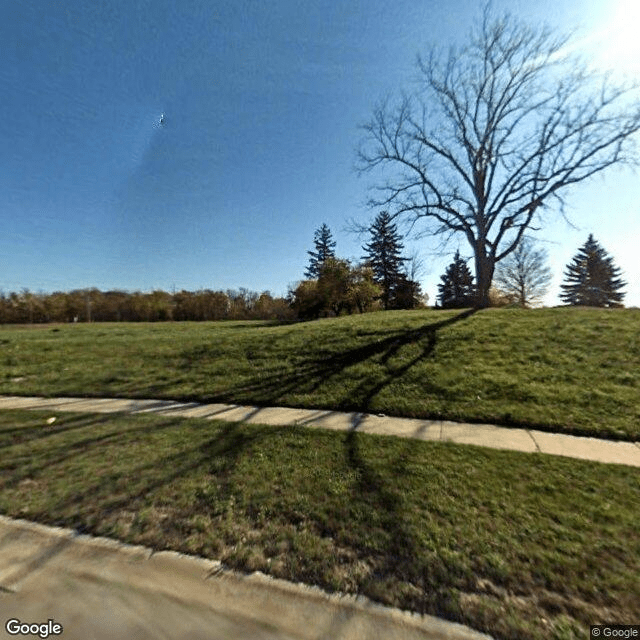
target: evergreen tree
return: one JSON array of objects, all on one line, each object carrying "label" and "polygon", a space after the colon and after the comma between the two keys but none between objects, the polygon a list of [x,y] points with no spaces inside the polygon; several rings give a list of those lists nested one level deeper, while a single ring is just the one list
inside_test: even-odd
[{"label": "evergreen tree", "polygon": [[590,234],[586,243],[581,247],[571,263],[567,265],[565,273],[565,283],[561,285],[562,292],[559,297],[567,304],[600,307],[621,307],[625,293],[620,290],[627,284],[620,279],[620,269],[613,264],[613,260]]},{"label": "evergreen tree", "polygon": [[335,250],[336,243],[333,239],[331,232],[328,226],[324,224],[314,232],[314,238],[315,251],[306,252],[311,256],[309,265],[305,272],[305,277],[309,279],[317,279],[320,274],[322,266],[327,259],[331,257],[335,257]]},{"label": "evergreen tree", "polygon": [[442,283],[438,285],[440,305],[443,308],[460,308],[472,306],[475,302],[476,290],[473,281],[473,277],[464,259],[462,259],[457,251],[454,257],[454,261],[448,267],[444,275],[441,276]]},{"label": "evergreen tree", "polygon": [[424,304],[423,300],[425,297],[422,291],[420,283],[401,273],[400,279],[395,287],[393,304],[394,308],[401,309],[414,309]]},{"label": "evergreen tree", "polygon": [[392,218],[388,212],[382,211],[375,219],[369,230],[371,235],[371,241],[363,247],[366,254],[362,257],[373,270],[374,276],[374,281],[382,287],[382,294],[381,299],[385,309],[397,308],[401,301],[398,295],[400,287],[405,286],[406,277],[403,271],[403,263],[407,260],[401,256],[403,246],[396,225],[392,223]]}]

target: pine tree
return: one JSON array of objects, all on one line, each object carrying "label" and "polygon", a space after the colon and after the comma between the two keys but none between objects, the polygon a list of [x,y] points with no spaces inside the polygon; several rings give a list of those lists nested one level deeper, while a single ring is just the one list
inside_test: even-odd
[{"label": "pine tree", "polygon": [[394,298],[393,302],[394,308],[401,309],[414,309],[422,304],[425,297],[422,291],[420,283],[401,273],[400,281],[396,284],[394,292]]},{"label": "pine tree", "polygon": [[476,290],[473,281],[473,277],[464,259],[462,259],[457,251],[454,257],[454,261],[448,267],[444,275],[441,276],[442,283],[438,285],[440,305],[443,308],[460,308],[473,306],[475,300]]},{"label": "pine tree", "polygon": [[372,240],[362,248],[367,253],[362,257],[373,270],[374,276],[374,281],[382,287],[382,294],[381,298],[385,309],[398,307],[400,302],[398,295],[398,289],[403,286],[406,278],[402,268],[406,259],[401,256],[403,248],[400,235],[388,212],[382,211],[375,219],[369,230]]},{"label": "pine tree", "polygon": [[561,285],[562,292],[559,297],[567,304],[600,307],[621,307],[625,293],[620,291],[627,283],[620,279],[620,269],[613,264],[613,260],[590,234],[586,243],[581,247],[571,263],[567,265],[565,273],[565,284]]},{"label": "pine tree", "polygon": [[309,279],[318,279],[322,266],[327,259],[331,257],[335,257],[335,253],[334,249],[337,243],[333,240],[332,234],[328,226],[324,224],[314,232],[314,239],[315,251],[306,252],[311,256],[309,264],[305,272],[305,277]]}]

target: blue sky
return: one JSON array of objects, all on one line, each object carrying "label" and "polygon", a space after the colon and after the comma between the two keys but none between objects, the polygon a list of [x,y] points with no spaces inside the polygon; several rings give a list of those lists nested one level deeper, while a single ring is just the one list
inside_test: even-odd
[{"label": "blue sky", "polygon": [[[358,259],[365,240],[345,231],[349,218],[367,222],[378,212],[365,208],[371,179],[354,172],[355,151],[376,101],[411,87],[416,56],[432,43],[448,44],[465,38],[482,4],[468,0],[438,2],[407,0],[296,0],[164,1],[25,0],[2,3],[0,10],[0,79],[4,94],[0,106],[0,256],[0,290],[51,291],[90,287],[147,291],[152,289],[247,288],[281,295],[304,274],[315,228],[326,222],[333,231],[339,256]],[[563,269],[591,232],[610,253],[628,281],[626,304],[640,306],[640,176],[617,170],[573,191],[567,212],[577,229],[566,226],[554,209],[547,212],[549,223],[537,236],[548,248],[555,277],[547,303],[556,304]],[[599,63],[640,75],[631,63],[640,59],[635,32],[640,14],[629,0],[534,0],[527,2],[494,0],[496,10],[508,9],[529,21],[546,21],[564,31],[576,28],[578,46]],[[437,254],[438,241],[407,239],[407,253],[417,250],[426,268],[420,281],[433,302],[439,277],[459,245],[462,255],[471,255],[464,241],[450,243],[445,256]]]}]

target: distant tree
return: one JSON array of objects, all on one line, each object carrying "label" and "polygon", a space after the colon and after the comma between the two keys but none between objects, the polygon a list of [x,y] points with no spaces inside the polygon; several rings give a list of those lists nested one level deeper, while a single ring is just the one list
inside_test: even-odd
[{"label": "distant tree", "polygon": [[294,315],[290,307],[284,298],[274,298],[269,291],[264,291],[259,296],[254,306],[253,310],[252,317],[256,319],[285,321],[294,319]]},{"label": "distant tree", "polygon": [[104,316],[99,318],[100,321],[114,321],[118,322],[130,320],[129,319],[126,314],[128,294],[127,292],[119,290],[112,290],[104,293],[103,298],[102,312]]},{"label": "distant tree", "polygon": [[349,292],[349,287],[351,279],[351,266],[348,260],[332,257],[328,257],[321,266],[318,281],[318,291],[323,304],[323,311],[330,311],[332,315],[340,315],[341,311],[347,311]]},{"label": "distant tree", "polygon": [[3,291],[0,291],[0,324],[5,324],[11,321],[8,306],[8,299],[5,295]]},{"label": "distant tree", "polygon": [[568,305],[579,305],[599,307],[622,307],[622,300],[626,294],[620,290],[628,284],[620,279],[620,269],[613,264],[613,260],[590,234],[586,243],[581,247],[571,263],[567,265],[565,273],[565,283],[561,285],[562,292],[559,297]]},{"label": "distant tree", "polygon": [[362,248],[366,252],[363,258],[373,271],[374,280],[382,287],[382,294],[381,299],[385,309],[396,307],[397,297],[397,289],[406,278],[403,267],[407,259],[402,256],[403,245],[396,226],[388,212],[383,211],[377,215],[369,230],[372,240]]},{"label": "distant tree", "polygon": [[290,306],[300,320],[310,320],[320,317],[323,307],[323,303],[318,288],[318,280],[304,280],[298,283],[294,288],[290,289],[288,297]]},{"label": "distant tree", "polygon": [[290,304],[300,319],[311,319],[329,315],[338,316],[344,313],[351,313],[356,312],[363,313],[374,309],[377,298],[381,296],[381,287],[374,282],[372,269],[366,265],[360,265],[353,267],[348,260],[332,257],[328,257],[323,264],[318,279],[301,281],[289,294]]},{"label": "distant tree", "polygon": [[37,302],[36,297],[28,288],[24,288],[21,293],[20,300],[21,314],[23,319],[22,321],[26,323],[33,324],[34,322],[34,308]]},{"label": "distant tree", "polygon": [[190,319],[209,321],[216,321],[228,318],[230,304],[230,300],[225,292],[206,289],[194,293],[195,316]]},{"label": "distant tree", "polygon": [[489,307],[505,307],[510,306],[514,304],[513,299],[507,296],[493,286],[489,289]]},{"label": "distant tree", "polygon": [[364,313],[373,310],[382,293],[382,289],[380,285],[375,282],[373,269],[365,263],[351,268],[349,278],[346,301],[346,305],[350,312],[356,311],[359,313]]},{"label": "distant tree", "polygon": [[306,252],[311,256],[309,264],[305,273],[305,277],[309,279],[317,279],[320,274],[321,267],[328,258],[335,257],[335,250],[336,243],[333,239],[332,234],[328,226],[324,224],[314,232],[314,241],[315,251]]},{"label": "distant tree", "polygon": [[336,316],[346,313],[363,312],[370,310],[375,299],[381,296],[381,287],[374,282],[372,269],[365,265],[353,267],[348,260],[336,258],[328,258],[322,266],[318,280],[318,290],[324,311]]},{"label": "distant tree", "polygon": [[150,320],[155,322],[162,321],[168,321],[173,319],[173,309],[174,307],[172,295],[162,290],[154,290],[154,291],[147,295],[147,296],[151,310],[150,315]]},{"label": "distant tree", "polygon": [[419,280],[425,271],[424,262],[415,251],[407,260],[405,264],[405,277],[401,282],[397,293],[398,305],[399,308],[416,308],[428,304],[429,296],[422,289]]},{"label": "distant tree", "polygon": [[442,282],[438,285],[440,306],[443,308],[460,308],[473,306],[475,299],[476,291],[473,281],[473,277],[464,259],[460,257],[459,251],[457,251],[454,257],[454,261],[450,264],[445,273],[441,278]]},{"label": "distant tree", "polygon": [[246,319],[252,316],[254,307],[259,297],[258,293],[242,287],[238,290],[227,290],[227,294],[229,301],[229,305],[228,318],[237,320]]},{"label": "distant tree", "polygon": [[65,304],[64,295],[60,292],[55,292],[43,296],[43,311],[45,319],[45,322],[65,322],[66,320],[64,310],[65,312]]},{"label": "distant tree", "polygon": [[425,301],[428,300],[428,296],[422,292],[420,283],[405,274],[400,274],[400,278],[396,284],[394,292],[393,304],[392,308],[399,309],[414,309],[425,304]]},{"label": "distant tree", "polygon": [[92,322],[114,322],[211,321],[231,319],[265,319],[286,321],[292,319],[293,314],[288,301],[284,298],[273,298],[269,292],[257,293],[243,288],[225,292],[206,289],[193,292],[183,290],[172,294],[161,290],[155,290],[151,292],[101,291],[95,288],[67,292],[39,293],[35,294],[26,289],[19,293],[12,292],[8,296],[0,291],[0,323]]},{"label": "distant tree", "polygon": [[87,321],[86,313],[87,305],[86,306],[85,292],[82,290],[73,290],[65,294],[66,300],[66,315],[69,321]]},{"label": "distant tree", "polygon": [[536,249],[534,241],[526,235],[516,249],[497,265],[495,276],[496,291],[513,303],[525,308],[533,306],[540,303],[546,294],[552,277],[551,272],[546,263],[548,255],[545,249]]}]

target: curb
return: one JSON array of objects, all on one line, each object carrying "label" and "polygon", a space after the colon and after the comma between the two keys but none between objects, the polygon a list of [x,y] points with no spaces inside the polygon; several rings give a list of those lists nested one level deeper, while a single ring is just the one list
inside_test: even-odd
[{"label": "curb", "polygon": [[[286,638],[337,638],[348,640],[375,638],[442,640],[492,640],[489,636],[457,623],[381,605],[363,596],[326,592],[318,587],[292,583],[257,572],[247,575],[227,569],[218,561],[171,551],[157,551],[143,546],[131,545],[107,538],[79,534],[73,530],[0,516],[0,585],[4,594],[0,596],[0,610],[16,619],[18,612],[9,610],[12,597],[26,591],[36,583],[47,584],[46,570],[57,572],[63,571],[66,582],[79,578],[106,584],[110,588],[125,584],[150,601],[163,597],[186,600],[193,609],[208,607],[236,620],[246,619],[249,624],[278,631]],[[23,551],[30,541],[35,552],[20,559],[15,549]],[[87,608],[87,622],[90,627],[92,612]],[[64,632],[74,631],[70,623]]]}]

